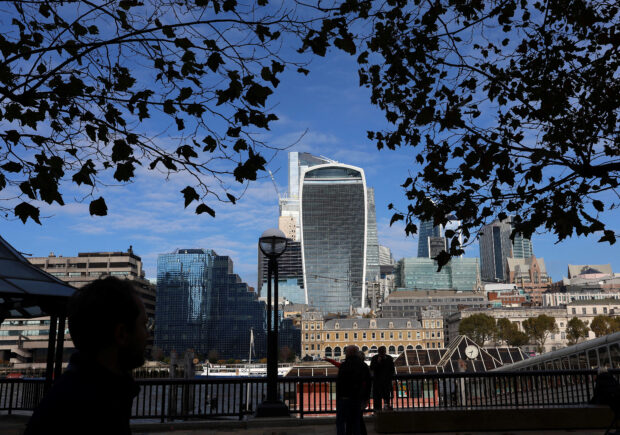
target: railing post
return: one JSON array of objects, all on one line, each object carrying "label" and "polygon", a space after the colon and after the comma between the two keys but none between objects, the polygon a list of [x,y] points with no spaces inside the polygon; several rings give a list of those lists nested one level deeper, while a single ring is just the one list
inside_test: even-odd
[{"label": "railing post", "polygon": [[162,396],[161,407],[161,423],[164,423],[165,421],[165,409],[166,409],[165,405],[166,389],[166,385],[164,384],[162,384],[162,393],[161,398]]},{"label": "railing post", "polygon": [[518,377],[516,376],[513,377],[513,382],[514,396],[515,406],[517,407],[519,406],[518,391],[518,387],[517,383]]},{"label": "railing post", "polygon": [[[240,385],[239,398],[238,402],[239,404],[239,421],[243,420],[243,406],[244,398],[248,396],[246,394],[244,397],[243,390],[244,383],[243,381],[238,385]],[[249,389],[249,381],[245,383],[247,388]],[[247,409],[248,404],[245,404]]]},{"label": "railing post", "polygon": [[[299,393],[300,397],[299,401],[300,411],[300,419],[303,419],[304,413],[304,382],[300,380],[299,385]],[[330,396],[330,402],[331,400],[331,394]]]},{"label": "railing post", "polygon": [[10,390],[8,398],[8,415],[11,415],[12,413],[13,393],[14,389],[14,385],[15,381],[12,381],[10,384]]}]

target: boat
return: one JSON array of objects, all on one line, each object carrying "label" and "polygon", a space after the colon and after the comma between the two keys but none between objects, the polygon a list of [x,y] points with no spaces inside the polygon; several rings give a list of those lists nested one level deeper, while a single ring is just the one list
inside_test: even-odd
[{"label": "boat", "polygon": [[[267,365],[258,363],[236,364],[217,364],[207,363],[203,365],[203,371],[199,376],[228,377],[266,377],[267,373]],[[278,364],[278,376],[286,376],[293,366],[292,364]]]}]

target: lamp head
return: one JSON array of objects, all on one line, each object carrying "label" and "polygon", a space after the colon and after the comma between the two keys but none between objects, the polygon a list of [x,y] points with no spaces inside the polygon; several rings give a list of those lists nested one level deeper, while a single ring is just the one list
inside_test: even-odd
[{"label": "lamp head", "polygon": [[267,230],[263,233],[259,239],[259,247],[263,254],[270,258],[276,258],[280,256],[286,249],[287,245],[287,239],[285,235],[282,231],[278,229],[273,228]]}]

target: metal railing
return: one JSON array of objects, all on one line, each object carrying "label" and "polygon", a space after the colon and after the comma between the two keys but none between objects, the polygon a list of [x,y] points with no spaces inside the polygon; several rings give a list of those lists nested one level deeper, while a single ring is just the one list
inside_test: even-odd
[{"label": "metal railing", "polygon": [[[593,394],[597,373],[592,370],[564,370],[560,371],[538,371],[467,373],[432,373],[399,375],[394,378],[392,406],[396,409],[442,410],[449,409],[542,407],[586,405]],[[162,421],[179,419],[242,418],[253,413],[266,396],[266,378],[260,377],[218,378],[213,377],[191,379],[139,379],[140,392],[133,404],[132,419],[157,419]],[[336,411],[336,377],[286,377],[278,379],[278,395],[288,406],[291,414],[302,418],[307,415],[333,415]],[[0,381],[0,411],[33,410],[43,395],[44,379],[5,379]],[[620,375],[620,370],[611,370],[616,376]],[[371,399],[367,411],[372,410],[373,404]]]}]

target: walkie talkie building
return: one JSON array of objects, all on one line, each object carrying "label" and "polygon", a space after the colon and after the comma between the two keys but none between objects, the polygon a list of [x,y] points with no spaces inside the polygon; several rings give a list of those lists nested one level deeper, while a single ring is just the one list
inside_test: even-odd
[{"label": "walkie talkie building", "polygon": [[363,170],[357,167],[336,163],[308,167],[300,176],[300,214],[304,283],[309,304],[324,312],[349,312],[350,308],[359,308],[365,306],[365,296],[368,215],[366,182]]}]

